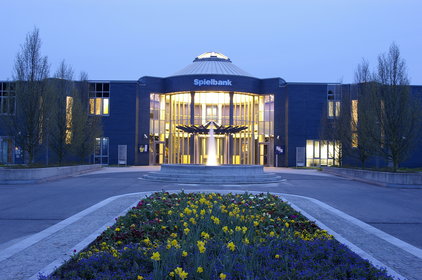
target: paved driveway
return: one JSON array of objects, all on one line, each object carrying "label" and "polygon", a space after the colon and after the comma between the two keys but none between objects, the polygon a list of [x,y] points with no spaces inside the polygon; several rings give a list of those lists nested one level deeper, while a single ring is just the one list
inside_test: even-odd
[{"label": "paved driveway", "polygon": [[277,168],[270,168],[271,172],[279,172],[286,180],[277,184],[259,185],[235,185],[211,186],[155,183],[139,179],[146,172],[158,169],[153,167],[133,167],[129,168],[105,168],[100,171],[86,175],[33,185],[0,185],[0,249],[4,248],[29,235],[36,233],[109,197],[121,194],[144,191],[158,190],[197,189],[226,189],[266,191],[301,195],[317,199],[354,217],[417,247],[422,249],[422,211],[422,189],[394,189],[376,186],[349,180],[329,175],[313,170],[301,170]]}]

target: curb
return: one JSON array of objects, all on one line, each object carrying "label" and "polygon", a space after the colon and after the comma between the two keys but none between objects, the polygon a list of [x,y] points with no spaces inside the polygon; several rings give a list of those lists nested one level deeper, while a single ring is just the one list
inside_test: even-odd
[{"label": "curb", "polygon": [[328,174],[348,179],[354,181],[360,182],[377,186],[382,187],[389,188],[408,189],[422,189],[422,185],[414,185],[394,184],[384,183],[382,182],[365,179],[360,178],[358,177],[354,177],[343,174],[340,174],[335,172],[323,170],[322,172]]}]

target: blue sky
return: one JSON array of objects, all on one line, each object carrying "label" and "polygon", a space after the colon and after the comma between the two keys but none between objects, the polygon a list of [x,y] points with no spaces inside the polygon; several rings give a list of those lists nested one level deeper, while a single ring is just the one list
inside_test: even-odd
[{"label": "blue sky", "polygon": [[343,1],[337,0],[279,1],[200,0],[184,1],[142,0],[124,1],[67,0],[11,1],[1,0],[0,32],[2,36],[0,58],[0,80],[10,80],[15,57],[28,32],[38,26],[43,42],[42,53],[48,56],[53,72],[64,58],[77,72],[86,71],[90,79],[107,80],[135,80],[142,76],[168,76],[190,63],[198,55],[207,51],[216,51],[225,54],[239,67],[260,78],[281,77],[289,82],[353,82],[353,72],[363,56],[375,67],[378,54],[385,52],[393,41],[398,45],[407,63],[409,76],[412,84],[422,84],[422,1],[418,0],[365,0]]}]

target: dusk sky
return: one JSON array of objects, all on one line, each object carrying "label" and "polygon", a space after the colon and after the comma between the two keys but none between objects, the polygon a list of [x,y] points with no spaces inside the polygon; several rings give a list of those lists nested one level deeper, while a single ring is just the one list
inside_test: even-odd
[{"label": "dusk sky", "polygon": [[145,1],[92,1],[80,0],[67,1],[47,0],[33,1],[15,0],[11,1],[1,0],[0,32],[2,36],[0,58],[0,80],[11,80],[15,56],[28,33],[38,26],[43,43],[42,53],[48,56],[53,73],[62,59],[72,66],[75,72],[86,71],[90,80],[135,80],[143,76],[167,77],[192,62],[195,57],[207,51],[221,52],[229,57],[237,66],[259,78],[282,77],[288,82],[353,82],[353,71],[364,56],[375,68],[378,54],[386,52],[393,41],[398,45],[407,63],[411,84],[422,85],[422,0],[366,0],[344,1],[335,0],[283,1],[214,0],[170,1],[155,0]]}]

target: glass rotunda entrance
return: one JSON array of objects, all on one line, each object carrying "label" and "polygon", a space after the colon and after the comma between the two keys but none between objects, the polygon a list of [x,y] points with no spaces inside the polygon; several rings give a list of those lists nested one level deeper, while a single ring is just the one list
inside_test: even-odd
[{"label": "glass rotunda entrance", "polygon": [[175,92],[163,94],[155,93],[150,94],[150,164],[158,165],[163,163],[178,164],[205,164],[208,158],[207,149],[207,144],[210,135],[197,133],[189,133],[177,127],[191,125],[200,126],[212,122],[219,126],[245,126],[243,130],[235,133],[215,134],[217,158],[218,164],[253,164],[273,166],[274,134],[273,130],[274,116],[274,96],[240,92],[231,92],[197,91],[195,92]]}]

